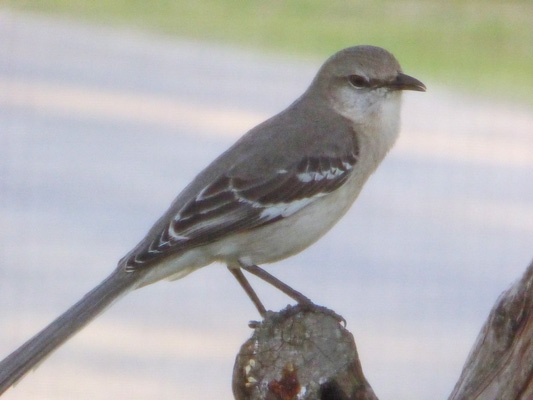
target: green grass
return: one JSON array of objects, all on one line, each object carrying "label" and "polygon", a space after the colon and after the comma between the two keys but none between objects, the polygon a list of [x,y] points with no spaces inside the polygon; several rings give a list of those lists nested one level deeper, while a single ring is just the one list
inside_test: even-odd
[{"label": "green grass", "polygon": [[341,48],[357,44],[373,44],[387,48],[399,58],[405,71],[455,89],[496,97],[505,97],[533,102],[533,2],[529,0],[417,0],[286,0],[151,0],[4,0],[4,4],[12,8],[67,15],[112,25],[120,25],[216,42],[233,43],[240,46],[272,52],[282,52],[304,56],[324,58]]}]

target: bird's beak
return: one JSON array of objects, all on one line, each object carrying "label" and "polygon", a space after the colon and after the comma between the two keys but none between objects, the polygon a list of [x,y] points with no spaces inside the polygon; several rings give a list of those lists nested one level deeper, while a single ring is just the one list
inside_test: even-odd
[{"label": "bird's beak", "polygon": [[395,90],[409,90],[425,92],[427,87],[420,81],[415,78],[408,75],[399,72],[395,79],[388,85],[390,89]]}]

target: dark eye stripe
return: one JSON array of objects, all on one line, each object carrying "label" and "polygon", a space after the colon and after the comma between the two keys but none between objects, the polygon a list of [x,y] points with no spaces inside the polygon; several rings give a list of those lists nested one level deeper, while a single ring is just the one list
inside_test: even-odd
[{"label": "dark eye stripe", "polygon": [[350,75],[349,77],[348,75],[348,80],[352,86],[358,89],[367,88],[377,88],[382,87],[387,85],[387,82],[384,81],[379,79],[368,79],[365,77],[358,75]]},{"label": "dark eye stripe", "polygon": [[351,75],[347,77],[350,83],[350,84],[356,88],[364,88],[369,86],[369,82],[368,79],[362,76],[358,75]]}]

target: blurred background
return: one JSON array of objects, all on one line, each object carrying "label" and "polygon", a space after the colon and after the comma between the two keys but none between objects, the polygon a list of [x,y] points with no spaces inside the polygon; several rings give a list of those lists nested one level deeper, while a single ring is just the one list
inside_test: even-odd
[{"label": "blurred background", "polygon": [[[269,266],[269,271],[318,302],[343,315],[356,339],[364,371],[380,400],[445,399],[452,390],[475,338],[499,294],[518,278],[533,257],[533,4],[529,1],[232,1],[116,1],[0,1],[0,358],[4,357],[102,280],[125,253],[131,249],[196,173],[251,127],[286,107],[303,92],[324,60],[339,49],[361,43],[385,47],[397,56],[405,72],[427,83],[427,93],[405,93],[401,138],[346,217],[316,245],[292,258]],[[231,399],[231,374],[235,354],[251,332],[246,323],[259,315],[224,266],[212,265],[174,283],[163,282],[131,293],[49,358],[40,368],[3,396],[7,399],[71,399],[146,398]],[[278,311],[290,299],[252,279],[267,307]]]}]

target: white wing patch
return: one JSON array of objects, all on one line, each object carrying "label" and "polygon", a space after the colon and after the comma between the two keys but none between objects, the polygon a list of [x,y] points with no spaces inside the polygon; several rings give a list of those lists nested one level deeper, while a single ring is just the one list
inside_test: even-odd
[{"label": "white wing patch", "polygon": [[330,169],[323,171],[314,171],[302,173],[298,174],[297,177],[300,182],[306,183],[314,181],[320,181],[324,179],[334,179],[349,171],[354,167],[348,163],[343,163],[344,169],[334,167]]},{"label": "white wing patch", "polygon": [[281,203],[273,204],[266,206],[264,205],[262,206],[263,210],[260,216],[265,219],[273,219],[280,216],[285,218],[289,216],[294,214],[312,202],[315,198],[320,197],[325,195],[325,193],[308,198],[305,198],[300,200],[296,200],[289,203]]},{"label": "white wing patch", "polygon": [[127,264],[127,270],[134,270],[136,265],[144,264],[164,253],[211,242],[229,234],[255,228],[295,214],[319,198],[324,196],[343,185],[357,161],[357,154],[349,153],[342,158],[320,157],[302,159],[289,169],[278,169],[275,175],[248,179],[223,175],[202,189],[194,198],[183,204],[166,226],[142,251],[138,251],[131,255]]}]

